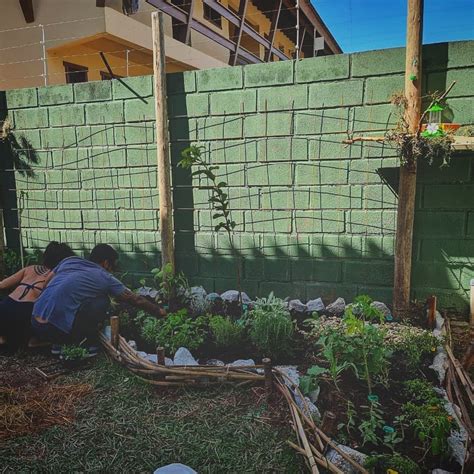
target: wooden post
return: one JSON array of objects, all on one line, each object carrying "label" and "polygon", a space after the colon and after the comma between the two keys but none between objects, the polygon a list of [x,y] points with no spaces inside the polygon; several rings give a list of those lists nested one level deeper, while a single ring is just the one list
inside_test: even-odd
[{"label": "wooden post", "polygon": [[157,347],[156,349],[157,359],[157,363],[160,365],[165,365],[165,349],[162,347]]},{"label": "wooden post", "polygon": [[428,307],[428,315],[427,319],[428,327],[432,329],[436,326],[436,318],[437,304],[437,300],[436,296],[432,295],[427,299]]},{"label": "wooden post", "polygon": [[3,214],[3,210],[1,204],[1,200],[0,203],[0,279],[2,279],[6,276],[5,261],[4,257],[5,253],[5,240],[4,233]]},{"label": "wooden post", "polygon": [[267,358],[263,358],[262,362],[264,366],[265,386],[265,388],[267,399],[270,398],[273,392],[273,376],[272,372],[271,359]]},{"label": "wooden post", "polygon": [[163,20],[163,12],[152,12],[153,59],[154,69],[154,87],[156,122],[156,130],[158,173],[159,201],[159,222],[161,237],[162,267],[170,262],[174,271],[174,246],[173,223],[173,208],[171,188],[171,171],[169,151],[169,142],[165,63],[166,65]]},{"label": "wooden post", "polygon": [[111,334],[111,343],[114,348],[117,349],[119,344],[119,320],[118,316],[113,316],[110,318]]},{"label": "wooden post", "polygon": [[[416,160],[411,157],[402,157],[405,163],[401,165],[398,195],[398,204],[395,255],[395,265],[393,298],[394,314],[398,317],[403,317],[409,311],[411,279],[412,244],[416,188]],[[408,127],[407,133],[418,136],[421,113],[422,61],[422,36],[423,0],[408,0],[406,60],[405,83],[405,92],[406,102],[405,117]]]}]

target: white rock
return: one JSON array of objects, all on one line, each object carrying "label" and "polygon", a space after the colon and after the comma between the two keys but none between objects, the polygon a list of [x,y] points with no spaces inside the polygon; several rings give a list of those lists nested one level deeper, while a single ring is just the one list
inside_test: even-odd
[{"label": "white rock", "polygon": [[444,320],[444,319],[438,311],[436,311],[436,316],[435,314],[436,322],[436,329],[440,331],[444,328],[445,321]]},{"label": "white rock", "polygon": [[133,350],[137,350],[137,346],[136,341],[132,340],[130,340],[129,339],[128,344]]},{"label": "white rock", "polygon": [[157,297],[159,293],[157,290],[153,289],[150,287],[141,287],[136,290],[136,292],[137,294],[144,297],[149,297],[153,298],[153,299]]},{"label": "white rock", "polygon": [[174,365],[179,365],[194,366],[199,365],[197,361],[192,355],[190,351],[188,349],[184,347],[180,347],[176,352],[174,357],[173,364]]},{"label": "white rock", "polygon": [[[227,302],[238,302],[239,300],[239,292],[236,290],[228,290],[220,295],[223,300]],[[252,302],[251,301],[249,297],[245,292],[241,292],[241,295],[242,303],[248,304]]]},{"label": "white rock", "polygon": [[318,386],[315,390],[311,391],[308,395],[308,397],[311,401],[312,403],[316,404],[319,397],[320,391],[320,387]]},{"label": "white rock", "polygon": [[206,362],[206,365],[215,366],[223,366],[226,364],[222,361],[217,359],[211,359]]},{"label": "white rock", "polygon": [[165,357],[165,366],[170,366],[174,365],[174,364],[173,360],[167,357]]},{"label": "white rock", "polygon": [[321,298],[316,298],[318,299],[309,300],[306,305],[308,312],[312,313],[315,312],[319,312],[324,311],[325,307],[325,306]]},{"label": "white rock", "polygon": [[255,366],[255,363],[253,359],[239,359],[227,365],[236,367],[241,366]]},{"label": "white rock", "polygon": [[340,297],[326,307],[326,310],[329,314],[337,316],[342,316],[345,310],[346,304],[344,299]]},{"label": "white rock", "polygon": [[159,468],[154,471],[154,474],[197,474],[197,472],[188,466],[184,465],[180,463],[174,463]]},{"label": "white rock", "polygon": [[288,302],[288,308],[290,311],[294,311],[300,313],[305,313],[307,310],[307,305],[303,304],[300,299],[295,299]]},{"label": "white rock", "polygon": [[453,473],[452,472],[441,469],[435,469],[431,471],[431,474],[455,474]]},{"label": "white rock", "polygon": [[[346,474],[356,474],[360,471],[357,470],[334,449],[330,449],[325,457],[342,471]],[[338,448],[354,460],[361,465],[364,465],[367,455],[366,455],[347,446],[341,445],[339,443]]]},{"label": "white rock", "polygon": [[287,377],[283,377],[285,383],[290,389],[292,385],[293,385],[298,387],[300,382],[300,376],[296,366],[276,366],[275,368],[279,370],[284,373]]},{"label": "white rock", "polygon": [[311,418],[315,417],[317,418],[321,418],[321,414],[315,404],[307,397],[301,398],[299,394],[294,393],[294,397],[295,401],[298,406],[307,417]]},{"label": "white rock", "polygon": [[145,358],[151,362],[156,364],[158,362],[157,359],[157,355],[155,354],[147,354]]},{"label": "white rock", "polygon": [[105,326],[102,331],[104,336],[109,340],[111,340],[111,326],[109,325],[107,326]]},{"label": "white rock", "polygon": [[437,350],[437,352],[433,360],[433,363],[428,367],[437,372],[440,385],[443,385],[448,365],[447,358],[447,354],[444,348],[440,346]]},{"label": "white rock", "polygon": [[372,302],[371,306],[379,310],[383,315],[386,318],[391,316],[391,312],[387,305],[382,302],[377,301],[373,301],[375,302]]}]

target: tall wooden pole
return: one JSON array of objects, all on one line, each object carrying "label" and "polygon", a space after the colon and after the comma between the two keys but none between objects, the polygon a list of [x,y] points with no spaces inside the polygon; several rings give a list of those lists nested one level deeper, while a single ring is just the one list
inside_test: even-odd
[{"label": "tall wooden pole", "polygon": [[163,12],[152,12],[153,53],[154,75],[154,89],[156,120],[156,131],[158,174],[159,198],[159,222],[161,237],[162,267],[170,262],[174,272],[174,246],[173,223],[173,208],[171,188],[171,169],[169,151],[169,143],[165,63],[165,48],[164,37],[163,16]]},{"label": "tall wooden pole", "polygon": [[[416,187],[416,174],[417,170],[416,158],[411,157],[403,157],[403,163],[400,168],[396,238],[394,285],[394,298],[393,303],[395,316],[402,317],[409,309],[411,280],[412,245]],[[422,34],[423,12],[423,0],[408,0],[406,60],[405,83],[405,93],[406,101],[405,118],[408,128],[408,134],[417,135],[419,131],[419,122],[422,112],[421,103],[422,63]]]},{"label": "tall wooden pole", "polygon": [[3,219],[3,211],[2,206],[0,200],[0,279],[2,279],[6,276],[5,273],[6,272],[4,255],[5,251],[4,224]]}]

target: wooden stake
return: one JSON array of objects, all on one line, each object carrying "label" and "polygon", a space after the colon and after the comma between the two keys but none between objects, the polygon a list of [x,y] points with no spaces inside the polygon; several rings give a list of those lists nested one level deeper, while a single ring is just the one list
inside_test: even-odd
[{"label": "wooden stake", "polygon": [[[403,157],[406,163],[401,165],[398,195],[394,282],[393,298],[394,316],[403,317],[409,310],[411,278],[412,244],[416,189],[416,175],[417,169],[416,160],[411,157]],[[405,113],[405,119],[408,126],[407,133],[418,136],[419,130],[419,123],[422,112],[421,108],[422,64],[422,38],[423,0],[408,0],[406,60],[405,81],[405,95],[407,103]]]},{"label": "wooden stake", "polygon": [[111,334],[111,342],[112,346],[116,349],[118,349],[119,343],[119,320],[118,316],[113,316],[110,318]]},{"label": "wooden stake", "polygon": [[329,437],[333,437],[337,432],[337,422],[336,415],[330,411],[325,411],[324,415],[323,416],[321,426],[321,430],[326,433]]},{"label": "wooden stake", "polygon": [[156,351],[157,357],[157,363],[160,365],[165,365],[165,349],[162,347],[157,347]]},{"label": "wooden stake", "polygon": [[436,326],[436,318],[437,304],[437,300],[436,296],[432,295],[427,299],[428,307],[428,317],[427,319],[428,327],[432,329]]},{"label": "wooden stake", "polygon": [[173,223],[173,206],[171,188],[171,171],[169,151],[169,142],[165,63],[166,65],[163,20],[163,12],[152,12],[153,61],[154,69],[154,90],[155,98],[156,130],[158,173],[159,201],[159,223],[161,238],[162,266],[171,263],[174,273],[174,246]]},{"label": "wooden stake", "polygon": [[262,362],[264,366],[265,384],[265,389],[267,398],[270,398],[273,392],[273,376],[272,372],[271,359],[267,358],[263,358]]},{"label": "wooden stake", "polygon": [[1,205],[1,199],[0,202],[0,279],[2,279],[6,276],[5,271],[5,263],[4,259],[5,247],[4,228],[3,219],[3,209]]}]

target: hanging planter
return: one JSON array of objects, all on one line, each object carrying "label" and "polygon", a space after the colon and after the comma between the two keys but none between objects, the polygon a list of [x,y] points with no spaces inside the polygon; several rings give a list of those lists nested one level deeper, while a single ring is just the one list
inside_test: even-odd
[{"label": "hanging planter", "polygon": [[442,116],[444,109],[439,103],[435,102],[427,111],[428,115],[428,123],[422,124],[421,129],[421,136],[429,138],[440,137],[445,135],[448,133],[452,133],[456,131],[460,126],[460,124],[448,123],[442,123]]}]

